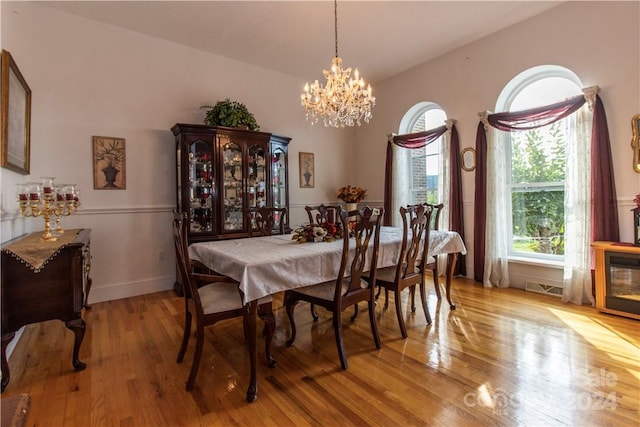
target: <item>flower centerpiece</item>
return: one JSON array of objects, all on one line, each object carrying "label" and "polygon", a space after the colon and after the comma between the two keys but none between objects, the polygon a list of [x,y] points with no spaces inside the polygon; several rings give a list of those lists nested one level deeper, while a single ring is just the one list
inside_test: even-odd
[{"label": "flower centerpiece", "polygon": [[367,190],[360,187],[347,185],[343,187],[339,188],[337,194],[337,198],[347,203],[358,203],[362,200],[365,199]]},{"label": "flower centerpiece", "polygon": [[637,194],[633,200],[636,204],[637,207],[640,208],[640,193],[638,194]]},{"label": "flower centerpiece", "polygon": [[325,222],[320,224],[305,224],[295,229],[292,235],[292,240],[296,240],[298,243],[315,242],[331,242],[336,240],[342,238],[342,232],[340,224],[333,224]]}]

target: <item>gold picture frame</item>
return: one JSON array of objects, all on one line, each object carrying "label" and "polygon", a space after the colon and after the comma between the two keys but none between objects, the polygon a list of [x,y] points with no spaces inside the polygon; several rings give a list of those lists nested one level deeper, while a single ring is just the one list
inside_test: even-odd
[{"label": "gold picture frame", "polygon": [[476,166],[476,153],[474,148],[468,147],[461,151],[461,168],[465,171],[471,171],[475,170]]},{"label": "gold picture frame", "polygon": [[94,189],[99,190],[122,190],[126,189],[126,161],[125,138],[98,136],[93,136],[93,163]]},{"label": "gold picture frame", "polygon": [[636,114],[638,115],[633,116],[631,122],[632,132],[632,136],[631,145],[633,152],[633,168],[635,172],[640,173],[640,114]]},{"label": "gold picture frame", "polygon": [[0,140],[0,166],[4,167],[27,176],[30,172],[30,142],[31,90],[10,53],[3,48],[0,59],[1,65],[0,88],[1,95]]},{"label": "gold picture frame", "polygon": [[314,153],[300,152],[299,155],[299,166],[300,188],[314,188],[315,182],[314,157]]}]

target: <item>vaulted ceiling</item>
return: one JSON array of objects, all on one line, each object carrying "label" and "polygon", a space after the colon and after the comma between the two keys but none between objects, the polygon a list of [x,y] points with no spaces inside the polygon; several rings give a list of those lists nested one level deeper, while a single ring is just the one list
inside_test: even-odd
[{"label": "vaulted ceiling", "polygon": [[[328,68],[335,53],[334,36],[334,6],[332,1],[50,1],[40,2],[45,6],[187,46],[308,80],[322,79],[321,68]],[[399,73],[561,4],[560,1],[376,1],[343,0],[338,2],[338,47],[345,66],[357,67],[367,81],[376,82]]]}]

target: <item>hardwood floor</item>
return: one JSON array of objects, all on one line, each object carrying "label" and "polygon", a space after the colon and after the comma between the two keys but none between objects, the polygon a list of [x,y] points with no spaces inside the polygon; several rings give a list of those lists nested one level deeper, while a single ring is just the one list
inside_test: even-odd
[{"label": "hardwood floor", "polygon": [[274,356],[280,365],[270,370],[264,360],[263,341],[259,339],[259,400],[250,404],[245,402],[249,368],[240,319],[220,323],[207,330],[202,364],[193,393],[184,389],[193,354],[193,339],[182,364],[175,363],[183,326],[183,300],[170,291],[96,304],[84,314],[88,329],[80,354],[88,369],[76,373],[71,366],[72,333],[56,320],[28,326],[10,358],[11,380],[2,398],[28,392],[32,398],[26,426],[189,426],[236,425],[321,426],[504,425],[638,426],[640,422],[640,321],[600,313],[593,308],[564,304],[558,298],[512,289],[485,289],[470,280],[457,279],[451,291],[458,308],[452,312],[446,303],[437,305],[432,285],[428,304],[434,323],[428,326],[420,309],[406,317],[409,339],[401,339],[392,302],[387,310],[376,308],[383,348],[375,349],[364,304],[355,323],[349,322],[350,309],[345,312],[344,335],[350,368],[341,371],[329,315],[318,307],[319,321],[314,324],[304,304],[297,308],[298,336],[293,347],[284,346],[289,329],[280,296],[275,301],[277,326],[274,341]]}]

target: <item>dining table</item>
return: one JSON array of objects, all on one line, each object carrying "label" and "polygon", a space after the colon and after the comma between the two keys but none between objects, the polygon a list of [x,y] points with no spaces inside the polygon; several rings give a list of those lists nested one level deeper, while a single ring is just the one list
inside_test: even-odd
[{"label": "dining table", "polygon": [[[257,302],[260,298],[290,289],[300,288],[335,279],[338,274],[343,245],[341,239],[330,242],[314,242],[300,243],[286,235],[280,235],[200,242],[192,243],[189,247],[189,256],[215,272],[237,281],[247,312],[247,335],[251,369],[249,386],[247,392],[247,402],[254,402],[257,397],[257,346],[256,342]],[[451,300],[450,288],[457,255],[466,253],[466,247],[458,232],[430,230],[428,256],[447,255],[446,294],[451,310],[456,308]],[[393,266],[397,263],[404,230],[400,227],[382,226],[380,232],[380,240],[378,260],[378,268]],[[436,296],[440,299],[440,290],[436,287]]]}]

